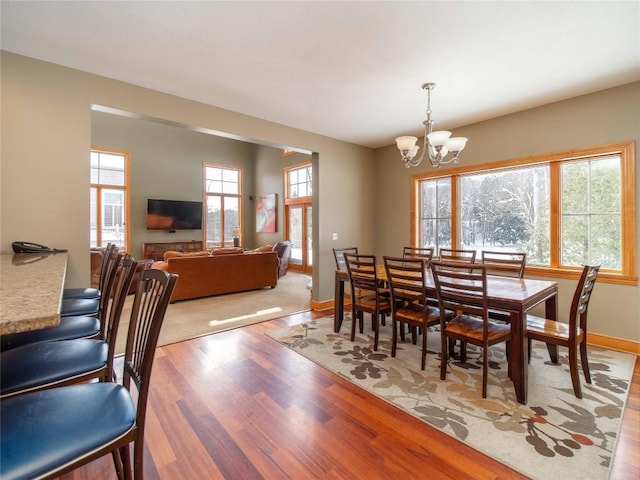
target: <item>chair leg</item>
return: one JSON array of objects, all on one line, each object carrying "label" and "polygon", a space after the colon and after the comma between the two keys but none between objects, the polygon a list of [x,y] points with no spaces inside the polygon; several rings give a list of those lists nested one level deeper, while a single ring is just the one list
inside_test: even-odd
[{"label": "chair leg", "polygon": [[445,381],[446,377],[447,357],[448,340],[445,334],[444,329],[441,328],[441,366],[440,379]]},{"label": "chair leg", "polygon": [[580,345],[580,354],[582,367],[584,374],[586,382],[590,384],[593,382],[591,382],[590,371],[588,361],[586,338]]},{"label": "chair leg", "polygon": [[360,334],[363,334],[364,332],[364,316],[362,312],[360,311],[359,313],[358,311],[359,330]]},{"label": "chair leg", "polygon": [[353,342],[355,338],[356,324],[358,320],[358,315],[353,309],[352,311],[352,316],[351,335],[351,341]]},{"label": "chair leg", "polygon": [[120,457],[121,455],[124,471],[124,480],[133,480],[133,474],[131,464],[131,459],[130,446],[126,445],[120,449]]},{"label": "chair leg", "polygon": [[410,327],[412,339],[412,344],[415,345],[417,344],[417,327],[413,326]]},{"label": "chair leg", "polygon": [[460,360],[462,363],[466,363],[467,359],[467,353],[466,346],[466,342],[461,342],[460,349]]},{"label": "chair leg", "polygon": [[422,350],[421,365],[421,369],[425,371],[426,362],[427,340],[427,332],[426,327],[422,329]]},{"label": "chair leg", "polygon": [[528,343],[528,362],[529,364],[531,359],[532,345],[532,340],[529,338],[527,339]]},{"label": "chair leg", "polygon": [[574,343],[573,345],[569,345],[568,351],[570,371],[574,392],[575,396],[581,399],[582,395],[580,382],[577,361],[577,347]]},{"label": "chair leg", "polygon": [[391,356],[394,357],[396,356],[397,343],[398,339],[398,331],[397,333],[398,327],[402,331],[404,330],[403,323],[401,322],[397,322],[394,317],[392,321],[392,326],[393,330],[392,335],[392,345]]},{"label": "chair leg", "polygon": [[[486,399],[487,393],[488,368],[488,345],[485,344],[483,347],[483,372],[482,397]],[[466,349],[466,344],[465,347]],[[466,357],[466,352],[465,355]]]},{"label": "chair leg", "polygon": [[511,350],[511,343],[510,341],[506,341],[505,350],[508,368],[508,378],[512,380],[512,375],[511,356],[510,352]]},{"label": "chair leg", "polygon": [[547,343],[547,350],[548,350],[551,361],[554,364],[558,364],[559,360],[558,359],[558,349],[557,345]]},{"label": "chair leg", "polygon": [[112,456],[117,478],[120,480],[124,480],[124,471],[121,456],[120,451],[121,450],[117,449],[112,451]]},{"label": "chair leg", "polygon": [[378,350],[379,333],[380,327],[380,322],[379,318],[380,318],[378,314],[374,314],[371,318],[375,318],[374,323],[374,351]]}]

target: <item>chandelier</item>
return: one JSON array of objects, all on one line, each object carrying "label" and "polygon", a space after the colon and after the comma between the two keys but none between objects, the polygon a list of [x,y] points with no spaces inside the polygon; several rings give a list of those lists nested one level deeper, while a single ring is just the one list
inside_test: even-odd
[{"label": "chandelier", "polygon": [[[421,88],[427,91],[427,118],[423,123],[425,131],[422,155],[416,159],[415,158],[420,146],[416,145],[417,138],[413,136],[402,136],[395,139],[402,156],[401,158],[407,168],[419,165],[427,153],[431,166],[438,167],[452,162],[457,163],[460,152],[464,149],[468,139],[465,137],[451,137],[451,132],[447,131],[432,131],[434,122],[431,118],[430,96],[431,92],[435,87],[435,83],[424,83]],[[446,157],[451,152],[451,157]]]}]

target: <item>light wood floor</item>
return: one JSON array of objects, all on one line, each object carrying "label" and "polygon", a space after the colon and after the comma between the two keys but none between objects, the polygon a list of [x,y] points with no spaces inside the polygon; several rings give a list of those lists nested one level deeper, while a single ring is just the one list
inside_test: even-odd
[{"label": "light wood floor", "polygon": [[[322,314],[309,312],[256,325],[204,337],[159,348],[154,367],[146,429],[145,479],[309,479],[313,478],[332,479],[524,479],[522,475],[470,448],[316,365],[265,336],[265,332],[300,322]],[[640,368],[637,361],[614,463],[611,480],[637,480],[640,469]],[[108,456],[61,478],[68,480],[98,480],[115,478],[111,458]]]}]

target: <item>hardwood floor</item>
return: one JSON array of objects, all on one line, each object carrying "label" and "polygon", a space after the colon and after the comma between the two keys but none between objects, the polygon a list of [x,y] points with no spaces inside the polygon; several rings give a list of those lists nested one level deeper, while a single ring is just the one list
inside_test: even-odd
[{"label": "hardwood floor", "polygon": [[[207,336],[159,348],[154,367],[146,428],[145,479],[304,479],[311,478],[334,479],[525,479],[522,475],[470,448],[333,374],[266,337],[265,332],[324,315],[317,312],[308,312],[243,328]],[[640,465],[640,367],[636,361],[632,387],[626,407],[611,480],[637,479]],[[100,480],[115,478],[111,457],[107,456],[61,478],[65,480]]]}]

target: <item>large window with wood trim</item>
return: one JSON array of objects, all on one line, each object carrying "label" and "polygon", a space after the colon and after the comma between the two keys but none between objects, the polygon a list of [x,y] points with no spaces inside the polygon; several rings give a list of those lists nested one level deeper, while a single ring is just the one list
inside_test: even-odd
[{"label": "large window with wood trim", "polygon": [[242,244],[243,227],[242,222],[242,169],[232,167],[205,163],[203,166],[205,215],[205,243],[207,248],[226,247]]},{"label": "large window with wood trim", "polygon": [[636,272],[634,143],[625,143],[569,151],[477,166],[466,167],[414,176],[412,198],[414,213],[412,237],[417,245],[485,250],[523,251],[527,253],[527,271],[532,274],[571,277],[577,275],[582,264],[600,264],[602,280],[628,284],[637,284]]},{"label": "large window with wood trim", "polygon": [[117,245],[119,249],[130,252],[129,199],[129,166],[130,156],[128,152],[101,148],[92,148],[90,154],[90,247],[103,247],[110,243]]},{"label": "large window with wood trim", "polygon": [[312,273],[312,167],[311,162],[284,168],[285,200],[285,212],[286,238],[292,242],[292,250],[289,265],[291,269],[308,273]]}]

